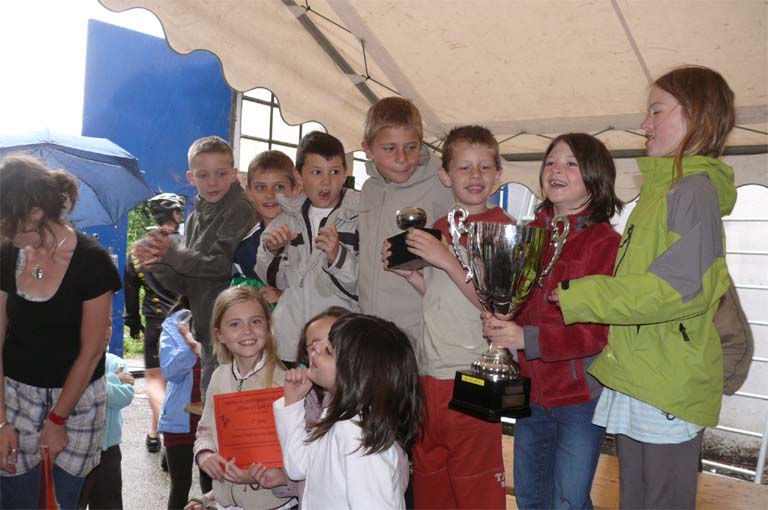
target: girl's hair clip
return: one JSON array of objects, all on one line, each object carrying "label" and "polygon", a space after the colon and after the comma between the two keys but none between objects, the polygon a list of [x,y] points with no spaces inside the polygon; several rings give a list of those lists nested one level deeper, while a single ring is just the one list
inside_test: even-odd
[{"label": "girl's hair clip", "polygon": [[298,365],[298,368],[302,368],[304,369],[308,368],[303,362]]}]

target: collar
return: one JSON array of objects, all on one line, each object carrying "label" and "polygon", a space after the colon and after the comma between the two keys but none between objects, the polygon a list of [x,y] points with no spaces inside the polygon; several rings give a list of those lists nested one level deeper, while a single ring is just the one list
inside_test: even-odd
[{"label": "collar", "polygon": [[237,366],[236,360],[233,359],[231,366],[232,368],[232,374],[235,380],[238,384],[237,391],[240,391],[244,382],[251,377],[257,373],[265,366],[266,362],[266,357],[263,353],[260,359],[252,369],[244,375],[241,375]]}]

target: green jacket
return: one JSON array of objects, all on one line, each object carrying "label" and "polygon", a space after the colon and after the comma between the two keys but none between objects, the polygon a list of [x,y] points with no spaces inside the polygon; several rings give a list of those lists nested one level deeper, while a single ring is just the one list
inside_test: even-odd
[{"label": "green jacket", "polygon": [[718,160],[702,156],[690,156],[683,159],[683,178],[678,184],[673,168],[673,158],[639,158],[638,163],[644,179],[639,201],[628,220],[616,260],[613,276],[592,276],[560,284],[560,301],[565,323],[590,322],[611,324],[608,345],[588,370],[604,385],[652,405],[681,419],[704,426],[717,425],[721,401],[723,369],[720,341],[712,322],[720,298],[728,288],[730,281],[725,261],[725,244],[721,217],[730,213],[736,200],[733,169]]}]

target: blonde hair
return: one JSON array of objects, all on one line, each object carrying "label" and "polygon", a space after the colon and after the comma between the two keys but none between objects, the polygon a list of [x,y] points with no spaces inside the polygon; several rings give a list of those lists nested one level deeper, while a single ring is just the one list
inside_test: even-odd
[{"label": "blonde hair", "polygon": [[423,130],[422,119],[419,110],[410,100],[395,96],[381,99],[378,102],[371,106],[367,113],[364,125],[364,136],[363,141],[367,144],[371,144],[376,134],[381,130],[387,128],[411,128],[417,130],[419,141],[423,141]]},{"label": "blonde hair", "polygon": [[219,339],[216,330],[220,329],[224,314],[234,305],[250,301],[256,301],[261,308],[266,320],[266,344],[262,354],[266,362],[265,364],[267,387],[272,387],[275,368],[281,364],[277,355],[276,342],[271,330],[272,322],[268,303],[255,288],[248,286],[237,286],[228,288],[220,293],[214,304],[211,325],[211,336],[214,342],[214,351],[220,364],[232,363],[234,358],[231,352]]},{"label": "blonde hair", "polygon": [[188,151],[188,163],[191,168],[192,159],[200,154],[207,153],[218,153],[228,155],[232,165],[234,168],[234,159],[233,150],[229,143],[217,136],[209,136],[195,140],[191,145]]},{"label": "blonde hair", "polygon": [[673,96],[680,104],[682,113],[686,122],[687,130],[678,148],[675,158],[675,167],[678,179],[682,178],[682,158],[686,155],[703,155],[718,159],[723,153],[727,136],[735,125],[735,95],[722,76],[714,70],[700,66],[685,66],[667,73],[656,80],[653,84]]}]

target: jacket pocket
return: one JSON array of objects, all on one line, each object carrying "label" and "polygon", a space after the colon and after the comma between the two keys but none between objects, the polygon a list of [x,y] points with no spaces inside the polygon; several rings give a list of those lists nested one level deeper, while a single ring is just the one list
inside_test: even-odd
[{"label": "jacket pocket", "polygon": [[686,328],[684,324],[681,322],[680,324],[679,322],[678,330],[682,338],[685,342],[689,342],[690,338]]}]

